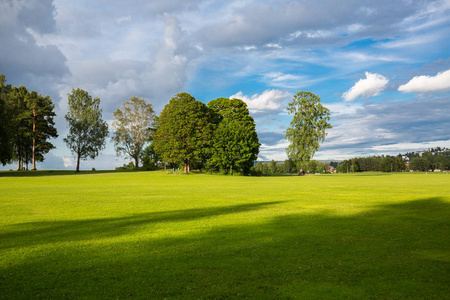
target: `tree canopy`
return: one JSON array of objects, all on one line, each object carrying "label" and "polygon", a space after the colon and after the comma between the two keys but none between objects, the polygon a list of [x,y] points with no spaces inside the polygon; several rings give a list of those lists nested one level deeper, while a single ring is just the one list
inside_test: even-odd
[{"label": "tree canopy", "polygon": [[121,107],[114,112],[114,120],[112,124],[114,131],[112,139],[115,145],[115,150],[118,155],[122,155],[124,154],[134,159],[136,168],[139,168],[139,161],[143,153],[145,144],[152,140],[153,130],[152,126],[155,116],[152,105],[153,104],[147,103],[145,99],[136,97],[131,97],[129,100],[124,102]]},{"label": "tree canopy", "polygon": [[316,95],[310,92],[299,92],[293,97],[293,101],[287,105],[288,113],[294,116],[286,132],[286,138],[290,143],[286,150],[288,157],[300,165],[304,165],[313,157],[315,152],[319,149],[320,145],[324,141],[327,134],[325,129],[331,129],[332,125],[329,123],[330,117],[330,111],[320,103],[320,98]]},{"label": "tree canopy", "polygon": [[17,87],[12,87],[6,84],[6,79],[4,75],[0,73],[0,161],[3,165],[14,160],[18,160],[18,169],[21,170],[24,168],[28,170],[28,163],[32,161],[32,169],[36,170],[36,162],[44,160],[44,155],[54,148],[53,144],[49,140],[57,137],[57,132],[53,119],[55,115],[54,110],[54,105],[49,96],[43,96],[34,91],[29,92],[25,86]]},{"label": "tree canopy", "polygon": [[11,126],[12,112],[9,104],[10,102],[9,95],[11,90],[11,86],[6,84],[6,79],[4,74],[0,74],[0,163],[4,165],[12,161],[13,153],[13,129]]},{"label": "tree canopy", "polygon": [[55,106],[49,96],[44,97],[33,91],[30,94],[27,103],[32,113],[31,116],[32,131],[31,135],[32,141],[32,170],[36,170],[36,161],[42,161],[45,154],[47,154],[51,149],[55,148],[53,144],[48,141],[51,138],[56,138],[58,135],[55,127],[55,123],[53,119],[56,115],[53,110]]},{"label": "tree canopy", "polygon": [[161,112],[158,122],[158,128],[154,136],[155,149],[160,155],[163,161],[171,163],[182,163],[184,166],[184,172],[189,173],[191,164],[200,161],[205,161],[208,157],[211,145],[211,139],[214,126],[212,121],[213,115],[206,105],[187,93],[180,93],[173,97]]},{"label": "tree canopy", "polygon": [[240,172],[248,174],[259,152],[260,145],[256,131],[253,117],[250,116],[247,106],[244,101],[237,99],[219,98],[209,102],[208,106],[216,115],[216,127],[213,134],[211,156],[209,161],[212,166],[218,168],[223,172],[227,173]]},{"label": "tree canopy", "polygon": [[68,96],[68,111],[65,118],[69,126],[69,132],[64,141],[74,156],[77,160],[76,171],[79,173],[80,159],[86,160],[89,157],[93,159],[98,156],[100,152],[105,146],[106,138],[108,134],[108,128],[107,124],[102,118],[102,111],[100,108],[100,99],[97,97],[93,99],[87,92],[78,88],[73,90]]}]

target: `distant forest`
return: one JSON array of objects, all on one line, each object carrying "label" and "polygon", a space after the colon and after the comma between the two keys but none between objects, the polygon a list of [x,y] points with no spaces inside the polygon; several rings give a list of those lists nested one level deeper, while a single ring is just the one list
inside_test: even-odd
[{"label": "distant forest", "polygon": [[[322,173],[331,173],[335,172],[340,173],[365,172],[369,171],[388,172],[421,171],[442,171],[450,169],[450,149],[438,147],[427,150],[414,152],[410,152],[393,156],[385,155],[379,156],[361,157],[349,159],[342,161],[332,161],[328,164],[320,161],[314,160],[309,161],[305,172],[311,174]],[[258,162],[252,169],[252,174],[257,175],[272,175],[295,174],[299,173],[294,162],[289,160],[282,162],[277,162],[273,160],[269,162]]]}]

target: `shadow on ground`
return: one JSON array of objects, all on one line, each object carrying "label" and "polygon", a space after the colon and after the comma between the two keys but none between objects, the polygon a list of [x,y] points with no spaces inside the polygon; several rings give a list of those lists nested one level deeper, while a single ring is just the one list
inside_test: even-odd
[{"label": "shadow on ground", "polygon": [[88,174],[92,175],[97,174],[116,173],[123,172],[127,173],[134,172],[147,172],[140,170],[110,170],[88,171],[83,171],[77,172],[70,170],[38,170],[36,171],[0,171],[0,178],[3,177],[42,177],[61,176],[88,175]]},{"label": "shadow on ground", "polygon": [[[179,237],[146,238],[123,241],[121,237],[134,234],[138,236],[142,225],[167,222],[184,222],[195,219],[212,218],[235,213],[250,213],[281,204],[276,202],[139,215],[107,219],[19,224],[9,228],[0,237],[2,251],[25,251],[29,248],[34,250],[20,260],[7,262],[1,266],[0,281],[1,298],[8,299],[33,298],[102,298],[106,299],[119,298],[246,298],[257,299],[352,298],[356,299],[377,298],[412,298],[443,299],[448,297],[450,282],[450,205],[441,198],[429,198],[399,204],[377,207],[370,211],[350,216],[339,216],[328,214],[305,214],[297,213],[276,217],[269,222],[213,227],[201,233]],[[88,243],[101,237],[117,238],[117,242]],[[144,230],[152,230],[147,225]]]}]

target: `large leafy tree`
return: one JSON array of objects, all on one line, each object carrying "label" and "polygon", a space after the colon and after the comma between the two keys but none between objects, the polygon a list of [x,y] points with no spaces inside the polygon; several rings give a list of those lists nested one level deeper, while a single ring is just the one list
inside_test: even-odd
[{"label": "large leafy tree", "polygon": [[211,165],[219,169],[223,172],[240,172],[247,174],[257,158],[260,144],[258,138],[255,127],[254,119],[250,114],[244,101],[237,99],[219,98],[209,102],[208,106],[216,115],[217,124],[212,139],[213,143],[210,160]]},{"label": "large leafy tree", "polygon": [[287,109],[289,114],[294,115],[286,132],[286,138],[290,143],[286,150],[288,157],[296,162],[300,167],[300,171],[303,172],[303,166],[313,157],[315,152],[319,149],[320,145],[324,141],[327,134],[325,129],[331,129],[332,125],[329,123],[330,117],[330,111],[320,103],[320,98],[316,95],[310,92],[305,92],[301,91],[295,95],[292,102],[288,104]]},{"label": "large leafy tree", "polygon": [[31,113],[31,118],[30,122],[32,126],[31,139],[32,137],[32,170],[36,170],[36,161],[44,161],[44,155],[48,153],[51,149],[55,148],[53,144],[48,141],[50,138],[54,138],[58,137],[53,118],[57,115],[53,111],[55,106],[49,96],[44,97],[38,94],[34,91],[31,91],[27,100],[27,104]]},{"label": "large leafy tree", "polygon": [[69,132],[64,141],[76,159],[77,160],[76,171],[79,172],[80,159],[86,160],[89,157],[93,159],[98,156],[100,152],[105,146],[108,129],[107,123],[102,118],[102,111],[100,108],[100,101],[99,97],[93,98],[84,90],[78,88],[73,90],[68,96],[68,111],[65,118],[69,126]]},{"label": "large leafy tree", "polygon": [[129,100],[124,102],[121,107],[114,112],[114,120],[112,124],[114,131],[112,139],[114,141],[116,152],[119,156],[124,154],[134,159],[136,168],[139,168],[139,161],[143,153],[144,147],[147,142],[151,141],[153,133],[152,125],[154,120],[155,115],[151,104],[146,102],[144,98],[132,97]]},{"label": "large leafy tree", "polygon": [[194,97],[187,93],[180,93],[173,97],[164,108],[159,117],[158,128],[154,136],[155,149],[160,155],[165,162],[180,163],[184,164],[184,172],[189,173],[191,164],[199,161],[203,161],[207,158],[211,144],[211,138],[214,127],[212,121],[213,114],[204,103],[197,101]]}]

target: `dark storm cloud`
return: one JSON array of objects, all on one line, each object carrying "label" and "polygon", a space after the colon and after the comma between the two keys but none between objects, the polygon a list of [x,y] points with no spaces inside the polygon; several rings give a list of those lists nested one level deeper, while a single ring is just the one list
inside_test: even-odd
[{"label": "dark storm cloud", "polygon": [[8,82],[13,85],[25,85],[30,89],[38,91],[39,93],[57,95],[56,85],[65,75],[69,74],[69,70],[66,64],[66,58],[56,46],[52,45],[43,46],[38,44],[33,34],[47,34],[53,32],[55,28],[54,16],[55,8],[52,1],[47,0],[45,1],[29,1],[25,2],[17,1],[6,1],[1,4],[0,17],[2,19],[0,29],[0,72],[5,74]]}]

